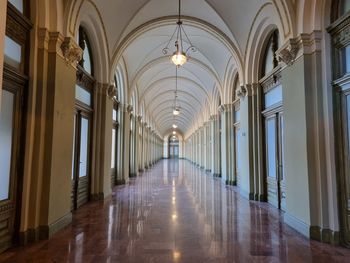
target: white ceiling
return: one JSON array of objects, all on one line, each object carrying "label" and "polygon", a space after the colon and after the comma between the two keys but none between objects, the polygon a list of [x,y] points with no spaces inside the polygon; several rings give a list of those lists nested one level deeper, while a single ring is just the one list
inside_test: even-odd
[{"label": "white ceiling", "polygon": [[[190,61],[179,70],[179,80],[178,84],[180,105],[183,109],[176,121],[179,131],[185,135],[204,119],[205,105],[211,104],[215,89],[221,89],[224,82],[225,76],[229,63],[238,64],[234,61],[232,51],[214,34],[195,23],[190,23],[190,19],[194,18],[209,24],[235,45],[240,57],[244,54],[249,36],[250,29],[254,19],[260,8],[271,1],[265,0],[182,0],[182,15],[192,18],[184,21],[184,27],[193,45],[199,50],[195,53],[191,53]],[[172,113],[175,85],[175,67],[170,62],[169,58],[163,55],[162,50],[166,45],[175,29],[175,21],[173,24],[165,23],[144,32],[131,41],[123,52],[122,57],[125,62],[131,91],[137,89],[139,105],[143,104],[149,117],[155,121],[160,133],[164,135],[170,130],[175,118]],[[156,20],[163,17],[176,16],[178,11],[178,0],[94,0],[100,12],[103,19],[111,55],[128,35],[134,30],[147,22]],[[170,46],[172,52],[174,48],[173,41]]]}]

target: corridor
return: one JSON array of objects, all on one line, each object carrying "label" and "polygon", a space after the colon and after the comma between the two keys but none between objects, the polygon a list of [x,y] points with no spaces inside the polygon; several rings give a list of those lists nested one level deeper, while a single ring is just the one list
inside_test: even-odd
[{"label": "corridor", "polygon": [[111,199],[89,203],[74,213],[72,224],[55,234],[52,239],[44,241],[22,248],[14,248],[0,255],[0,262],[160,262],[329,262],[349,262],[350,251],[340,247],[335,247],[307,239],[284,223],[282,213],[267,203],[250,202],[236,193],[234,187],[224,185],[219,179],[215,179],[187,161],[174,159],[160,161],[153,167],[135,179],[131,179],[129,184],[115,187]]}]

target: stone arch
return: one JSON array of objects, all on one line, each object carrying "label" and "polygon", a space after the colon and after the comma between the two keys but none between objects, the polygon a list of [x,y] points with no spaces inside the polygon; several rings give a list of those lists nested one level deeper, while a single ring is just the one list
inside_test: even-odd
[{"label": "stone arch", "polygon": [[247,44],[245,59],[245,79],[246,83],[258,83],[259,79],[259,73],[261,65],[262,53],[266,44],[266,40],[269,35],[276,29],[278,29],[280,38],[280,43],[283,44],[287,38],[285,37],[286,33],[283,26],[281,21],[275,18],[279,18],[276,8],[270,3],[266,3],[262,8],[258,14],[251,28]]},{"label": "stone arch", "polygon": [[107,46],[107,41],[103,32],[103,26],[99,20],[95,9],[89,4],[82,5],[82,7],[76,20],[74,31],[74,37],[77,38],[77,34],[79,26],[83,26],[85,30],[89,40],[91,46],[94,65],[94,76],[97,82],[104,83],[114,83],[114,74],[110,80],[109,71],[109,56]]}]

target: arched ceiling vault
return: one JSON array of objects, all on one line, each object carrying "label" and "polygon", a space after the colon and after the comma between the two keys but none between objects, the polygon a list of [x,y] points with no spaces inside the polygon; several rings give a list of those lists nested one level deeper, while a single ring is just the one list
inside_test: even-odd
[{"label": "arched ceiling vault", "polygon": [[[131,1],[113,0],[78,0],[69,2],[66,30],[73,35],[82,17],[80,11],[88,10],[83,6],[87,6],[100,17],[97,22],[101,24],[101,36],[105,42],[106,56],[109,56],[110,73],[106,73],[112,83],[114,73],[121,64],[123,80],[124,85],[120,94],[124,103],[128,103],[134,96],[135,111],[158,128],[158,132],[162,135],[170,131],[173,120],[172,110],[175,86],[175,67],[170,62],[168,56],[163,55],[162,51],[175,29],[177,12],[177,0],[135,0]],[[281,26],[284,36],[293,33],[290,24],[291,5],[284,4],[285,0],[264,0],[258,1],[236,0],[182,0],[183,25],[190,40],[197,49],[196,53],[190,53],[190,59],[178,72],[178,89],[179,101],[182,108],[181,115],[177,117],[179,130],[185,137],[211,114],[215,114],[217,107],[218,95],[224,104],[231,99],[224,99],[232,94],[228,89],[232,89],[232,74],[239,74],[239,81],[245,83],[245,57],[248,52],[251,30],[258,14],[264,5],[271,5],[276,10],[275,14],[281,18]],[[171,42],[169,47],[172,53],[175,44]],[[185,49],[190,45],[184,42]]]},{"label": "arched ceiling vault", "polygon": [[[219,93],[223,93],[223,85],[226,75],[228,65],[232,66],[231,62],[237,54],[233,54],[227,44],[202,27],[184,23],[185,30],[192,44],[197,48],[196,52],[189,53],[190,57],[188,62],[177,70],[177,85],[178,93],[177,106],[181,107],[180,115],[174,120],[173,112],[176,82],[176,67],[170,63],[169,56],[162,53],[162,50],[166,45],[176,27],[175,23],[172,24],[166,23],[151,28],[136,36],[125,48],[122,54],[122,57],[126,65],[130,82],[130,95],[137,91],[140,104],[144,103],[145,107],[145,111],[157,125],[159,131],[163,136],[170,128],[171,130],[175,120],[178,126],[177,131],[182,134],[186,134],[203,121],[206,110],[205,107],[212,101],[211,94]],[[175,48],[172,40],[169,46],[171,52]],[[184,42],[184,49],[187,49],[191,44]],[[214,89],[218,89],[217,93]]]}]

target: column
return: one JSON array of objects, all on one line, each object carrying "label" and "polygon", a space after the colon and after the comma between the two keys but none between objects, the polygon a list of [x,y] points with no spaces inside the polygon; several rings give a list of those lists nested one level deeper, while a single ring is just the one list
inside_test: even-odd
[{"label": "column", "polygon": [[111,193],[111,159],[112,131],[112,115],[114,99],[112,95],[115,91],[114,85],[96,83],[96,96],[94,102],[95,105],[94,110],[94,127],[100,127],[96,129],[95,128],[93,134],[92,153],[91,172],[91,200],[98,200],[103,199]]},{"label": "column", "polygon": [[205,158],[205,168],[206,172],[211,172],[211,162],[210,164],[211,154],[210,137],[210,121],[209,121],[205,123]]},{"label": "column", "polygon": [[232,119],[232,105],[228,104],[224,105],[220,105],[221,122],[221,154],[222,180],[227,184],[233,185],[235,182],[233,181],[232,166],[231,153],[232,155],[231,148],[231,139]]},{"label": "column", "polygon": [[140,172],[143,172],[145,168],[145,123],[143,122],[141,122],[141,139],[140,152],[141,150],[140,159]]},{"label": "column", "polygon": [[[24,172],[24,187],[22,192],[23,198],[21,222],[21,242],[33,241],[39,238],[47,238],[70,223],[72,218],[71,211],[71,182],[73,147],[74,119],[76,72],[76,63],[81,59],[81,50],[72,38],[66,38],[58,32],[51,32],[41,28],[38,34],[37,65],[35,78],[37,79],[32,90],[35,99],[32,114],[28,115],[28,121],[34,125],[30,126],[28,131],[31,135],[26,152],[28,166]],[[4,14],[1,19],[7,18]],[[29,235],[29,232],[37,234]],[[3,7],[3,2],[0,6]]]},{"label": "column", "polygon": [[204,126],[202,126],[199,131],[200,133],[200,143],[201,147],[200,156],[201,154],[200,160],[201,158],[200,163],[200,167],[201,169],[205,169],[205,143],[204,134],[205,134],[204,130]]},{"label": "column", "polygon": [[222,176],[221,175],[220,166],[220,125],[220,119],[219,115],[212,115],[211,118],[212,119],[211,126],[211,130],[212,150],[212,159],[211,157],[212,163],[212,171],[213,176],[218,177]]},{"label": "column", "polygon": [[132,106],[128,105],[122,105],[120,109],[121,111],[121,129],[119,130],[123,131],[121,135],[122,137],[121,136],[122,151],[123,155],[118,158],[120,162],[119,165],[120,172],[118,175],[117,183],[122,184],[128,182],[129,178],[129,174],[130,156],[130,124],[131,118]]}]

